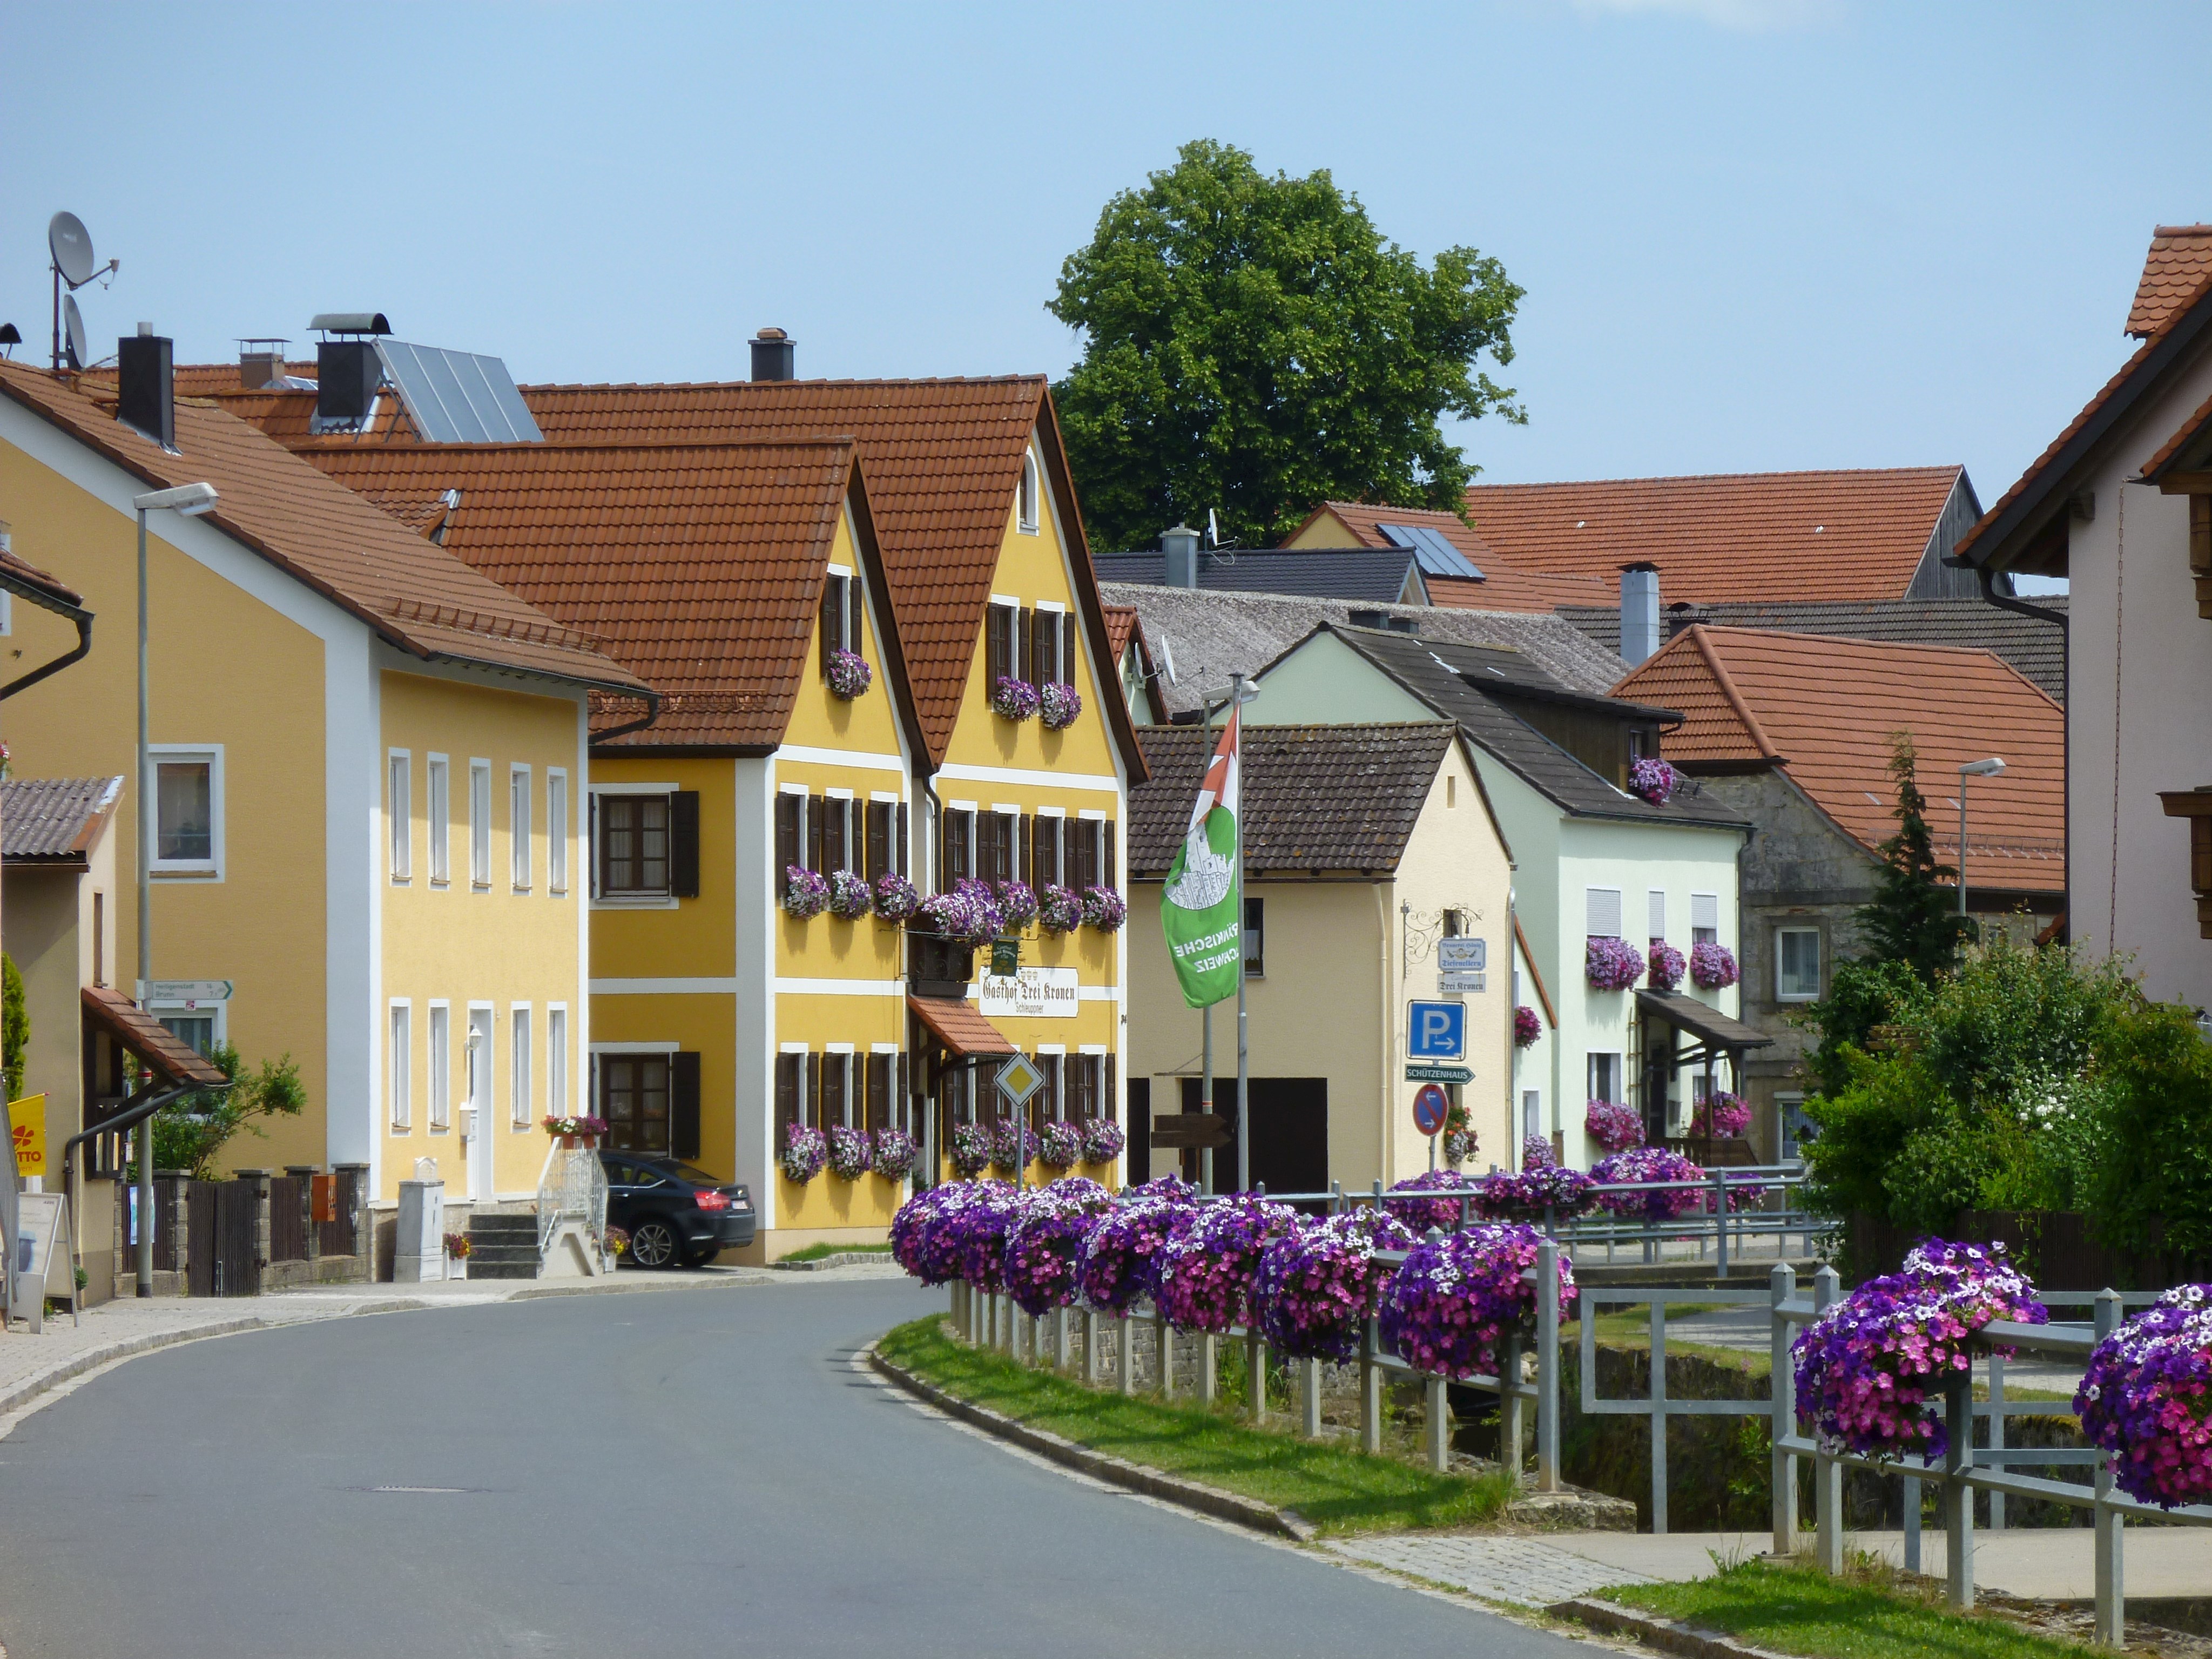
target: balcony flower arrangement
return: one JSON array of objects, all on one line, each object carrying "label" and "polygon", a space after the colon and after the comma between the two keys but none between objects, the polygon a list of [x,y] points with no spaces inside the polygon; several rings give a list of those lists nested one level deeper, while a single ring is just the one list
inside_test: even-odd
[{"label": "balcony flower arrangement", "polygon": [[1127,905],[1122,896],[1112,887],[1093,884],[1083,890],[1080,902],[1083,923],[1096,931],[1107,933],[1117,933],[1127,919]]},{"label": "balcony flower arrangement", "polygon": [[1731,951],[1726,947],[1712,942],[1699,942],[1693,945],[1690,956],[1690,975],[1694,984],[1703,989],[1716,990],[1736,984],[1739,975],[1737,963]]},{"label": "balcony flower arrangement", "polygon": [[1826,1446],[1870,1457],[1941,1456],[1948,1447],[1946,1425],[1927,1404],[1948,1376],[1972,1367],[1971,1336],[1995,1319],[2042,1324],[2049,1319],[2030,1282],[2008,1260],[2002,1246],[1975,1247],[1929,1239],[1908,1252],[1901,1273],[1868,1280],[1804,1328],[1792,1346],[1799,1409]]},{"label": "balcony flower arrangement", "polygon": [[1457,1194],[1473,1191],[1474,1181],[1455,1170],[1445,1168],[1426,1172],[1398,1182],[1389,1189],[1392,1194],[1453,1194],[1449,1196],[1384,1199],[1383,1208],[1419,1236],[1433,1228],[1449,1231],[1461,1225],[1462,1206]]},{"label": "balcony flower arrangement", "polygon": [[1170,1323],[1181,1328],[1219,1334],[1249,1318],[1251,1285],[1265,1249],[1297,1221],[1297,1212],[1285,1206],[1248,1194],[1237,1194],[1202,1206],[1189,1226],[1164,1245],[1158,1254],[1157,1300]]},{"label": "balcony flower arrangement", "polygon": [[1448,1110],[1442,1149],[1444,1160],[1455,1168],[1478,1154],[1480,1139],[1473,1127],[1467,1109],[1462,1104],[1453,1104]]},{"label": "balcony flower arrangement", "polygon": [[1683,953],[1663,939],[1653,939],[1650,944],[1648,954],[1648,982],[1652,989],[1671,993],[1679,987],[1686,967],[1686,962]]},{"label": "balcony flower arrangement", "polygon": [[1752,1117],[1750,1105],[1738,1096],[1728,1091],[1717,1091],[1707,1099],[1698,1103],[1692,1116],[1689,1130],[1691,1136],[1731,1139],[1742,1136]]},{"label": "balcony flower arrangement", "polygon": [[842,920],[854,921],[869,915],[874,897],[864,876],[849,870],[839,870],[829,875],[827,908],[831,915]]},{"label": "balcony flower arrangement", "polygon": [[999,935],[1003,929],[1003,916],[986,884],[974,878],[961,878],[951,892],[936,895],[920,902],[917,914],[934,932],[949,939],[972,945],[987,943]]},{"label": "balcony flower arrangement", "polygon": [[826,670],[827,682],[833,695],[849,702],[864,695],[872,687],[872,670],[866,659],[858,653],[841,648],[830,652]]},{"label": "balcony flower arrangement", "polygon": [[1633,1109],[1624,1103],[1593,1099],[1586,1104],[1585,1131],[1591,1139],[1609,1152],[1620,1152],[1641,1144],[1644,1139],[1644,1125]]},{"label": "balcony flower arrangement", "polygon": [[1166,1194],[1141,1188],[1121,1194],[1108,1212],[1091,1227],[1079,1249],[1077,1283],[1083,1299],[1092,1308],[1112,1313],[1126,1313],[1154,1289],[1158,1254],[1195,1218],[1197,1207],[1188,1194]]},{"label": "balcony flower arrangement", "polygon": [[872,1166],[872,1146],[866,1132],[842,1125],[833,1125],[827,1132],[827,1167],[832,1174],[848,1182],[857,1181],[868,1173]]},{"label": "balcony flower arrangement", "polygon": [[1625,939],[1615,937],[1591,937],[1586,945],[1586,975],[1591,988],[1606,992],[1624,990],[1634,985],[1645,973],[1646,964],[1641,953]]},{"label": "balcony flower arrangement", "polygon": [[1109,1195],[1100,1184],[1079,1176],[1054,1182],[1024,1195],[1016,1221],[1007,1235],[1003,1272],[1007,1289],[1018,1306],[1034,1316],[1074,1304],[1078,1297],[1076,1273],[1084,1240],[1109,1205]]},{"label": "balcony flower arrangement", "polygon": [[830,902],[830,891],[829,881],[820,873],[793,865],[786,866],[784,891],[781,902],[785,911],[793,917],[803,921],[810,920],[822,913]]},{"label": "balcony flower arrangement", "polygon": [[1519,1172],[1498,1171],[1478,1178],[1474,1183],[1476,1213],[1489,1220],[1542,1218],[1548,1212],[1553,1218],[1571,1217],[1591,1208],[1590,1190],[1595,1184],[1589,1176],[1579,1170],[1561,1168],[1550,1162],[1550,1150],[1546,1144],[1541,1163],[1524,1151],[1524,1168]]},{"label": "balcony flower arrangement", "polygon": [[950,1155],[957,1172],[964,1179],[972,1180],[989,1165],[991,1149],[990,1133],[985,1126],[970,1122],[961,1122],[953,1127],[951,1140]]},{"label": "balcony flower arrangement", "polygon": [[895,1182],[905,1180],[920,1155],[920,1146],[907,1131],[896,1127],[886,1127],[875,1132],[871,1152],[871,1163],[875,1172]]},{"label": "balcony flower arrangement", "polygon": [[1526,1048],[1539,1041],[1542,1034],[1541,1020],[1535,1009],[1524,1006],[1516,1006],[1513,1019],[1513,1040],[1516,1047]]},{"label": "balcony flower arrangement", "polygon": [[541,1119],[541,1127],[550,1135],[571,1144],[579,1139],[595,1140],[607,1134],[608,1126],[605,1119],[586,1115],[549,1115]]},{"label": "balcony flower arrangement", "polygon": [[1080,715],[1083,705],[1080,695],[1071,684],[1054,682],[1045,684],[1038,694],[1042,724],[1048,730],[1062,731],[1073,725]]},{"label": "balcony flower arrangement", "polygon": [[1109,1116],[1086,1120],[1083,1126],[1083,1161],[1094,1165],[1109,1164],[1120,1157],[1126,1146],[1126,1136],[1121,1125]]},{"label": "balcony flower arrangement", "polygon": [[889,1231],[892,1256],[908,1274],[927,1285],[939,1285],[960,1276],[961,1255],[957,1229],[951,1224],[956,1211],[972,1200],[977,1188],[971,1182],[943,1183],[913,1195],[896,1212]]},{"label": "balcony flower arrangement", "polygon": [[875,913],[880,920],[895,925],[904,922],[915,915],[920,905],[919,895],[913,883],[905,876],[894,872],[888,872],[878,878],[873,886],[872,898]]},{"label": "balcony flower arrangement", "polygon": [[784,1147],[779,1158],[780,1170],[787,1180],[801,1185],[811,1181],[824,1167],[830,1152],[827,1139],[822,1132],[805,1124],[794,1123],[787,1127]]},{"label": "balcony flower arrangement", "polygon": [[1083,1134],[1078,1125],[1063,1120],[1052,1120],[1046,1123],[1038,1139],[1040,1160],[1048,1170],[1065,1170],[1081,1159],[1083,1152]]},{"label": "balcony flower arrangement", "polygon": [[[1504,1224],[1480,1226],[1420,1243],[1388,1283],[1380,1301],[1381,1334],[1402,1358],[1420,1370],[1460,1379],[1495,1373],[1503,1340],[1534,1324],[1537,1288],[1521,1276],[1535,1264],[1541,1236],[1533,1226]],[[1564,1252],[1559,1261],[1560,1313],[1567,1314],[1576,1294],[1571,1266]]]},{"label": "balcony flower arrangement", "polygon": [[[1707,1172],[1687,1159],[1663,1147],[1636,1146],[1613,1153],[1593,1167],[1591,1176],[1601,1185],[1638,1185],[1663,1182],[1706,1182]],[[1623,1217],[1642,1217],[1655,1224],[1704,1208],[1708,1193],[1685,1186],[1642,1191],[1597,1194],[1598,1206]]]},{"label": "balcony flower arrangement", "polygon": [[1629,770],[1629,791],[1653,805],[1663,805],[1680,785],[1681,774],[1665,760],[1654,757],[1644,757],[1635,761]]},{"label": "balcony flower arrangement", "polygon": [[1036,1133],[1029,1128],[1025,1121],[1012,1117],[1001,1119],[990,1130],[990,1162],[994,1168],[1017,1176],[1038,1157],[1038,1139]]},{"label": "balcony flower arrangement", "polygon": [[1251,1294],[1266,1340],[1278,1352],[1295,1357],[1348,1361],[1357,1357],[1363,1324],[1375,1311],[1382,1289],[1394,1270],[1374,1261],[1377,1250],[1411,1250],[1418,1241],[1404,1224],[1370,1208],[1333,1215],[1317,1222],[1299,1219],[1268,1245],[1261,1258]]},{"label": "balcony flower arrangement", "polygon": [[1556,1165],[1556,1158],[1550,1140],[1544,1135],[1531,1133],[1524,1135],[1522,1141],[1522,1164],[1524,1169],[1551,1167]]},{"label": "balcony flower arrangement", "polygon": [[1000,717],[1016,725],[1036,716],[1040,708],[1040,696],[1036,687],[1023,680],[1009,676],[1001,676],[994,682],[991,699],[992,709]]},{"label": "balcony flower arrangement", "polygon": [[2142,1501],[2170,1509],[2212,1500],[2212,1285],[2191,1283],[2165,1291],[2158,1304],[2127,1321],[2093,1352],[2073,1405],[2091,1442],[2115,1455],[2114,1480],[2123,1491]]},{"label": "balcony flower arrangement", "polygon": [[993,890],[1004,927],[1010,930],[1019,930],[1035,920],[1038,914],[1039,903],[1036,890],[1028,884],[1018,880],[996,884]]},{"label": "balcony flower arrangement", "polygon": [[1048,883],[1042,890],[1039,898],[1038,924],[1045,933],[1058,935],[1071,933],[1082,923],[1084,917],[1082,900],[1073,890],[1061,885]]}]

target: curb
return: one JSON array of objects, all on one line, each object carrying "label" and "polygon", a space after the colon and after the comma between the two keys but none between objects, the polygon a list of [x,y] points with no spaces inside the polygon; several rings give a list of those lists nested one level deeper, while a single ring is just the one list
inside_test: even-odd
[{"label": "curb", "polygon": [[766,1264],[769,1270],[783,1272],[815,1272],[836,1267],[892,1263],[892,1258],[885,1252],[845,1252],[800,1262],[781,1261]]},{"label": "curb", "polygon": [[1553,1617],[1577,1621],[1595,1630],[1610,1634],[1634,1637],[1642,1644],[1689,1659],[1785,1659],[1785,1656],[1739,1641],[1724,1634],[1677,1621],[1658,1618],[1619,1604],[1588,1597],[1571,1599],[1550,1605],[1544,1610]]},{"label": "curb", "polygon": [[1317,1529],[1297,1514],[1103,1454],[957,1397],[887,1360],[872,1341],[863,1351],[869,1365],[884,1378],[933,1407],[990,1434],[1097,1480],[1300,1544],[1313,1540]]},{"label": "curb", "polygon": [[152,1333],[88,1350],[46,1372],[21,1383],[0,1396],[0,1417],[9,1416],[43,1393],[109,1363],[184,1342],[271,1328],[273,1322],[258,1316],[215,1322],[190,1329]]}]

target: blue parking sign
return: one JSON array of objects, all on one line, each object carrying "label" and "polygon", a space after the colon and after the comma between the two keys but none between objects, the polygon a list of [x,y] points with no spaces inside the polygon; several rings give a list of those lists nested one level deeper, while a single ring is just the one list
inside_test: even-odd
[{"label": "blue parking sign", "polygon": [[1431,1060],[1459,1060],[1464,1057],[1466,1006],[1462,1002],[1417,1001],[1409,1002],[1408,1059]]}]

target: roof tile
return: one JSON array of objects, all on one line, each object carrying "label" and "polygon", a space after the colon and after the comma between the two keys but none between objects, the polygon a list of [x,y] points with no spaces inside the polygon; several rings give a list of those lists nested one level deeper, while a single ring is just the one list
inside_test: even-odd
[{"label": "roof tile", "polygon": [[8,860],[55,861],[82,860],[88,851],[94,827],[112,815],[125,781],[121,776],[52,779],[8,779],[0,782],[0,854]]},{"label": "roof tile", "polygon": [[2155,227],[2124,331],[2138,339],[2148,337],[2212,273],[2212,225],[2200,224]]}]

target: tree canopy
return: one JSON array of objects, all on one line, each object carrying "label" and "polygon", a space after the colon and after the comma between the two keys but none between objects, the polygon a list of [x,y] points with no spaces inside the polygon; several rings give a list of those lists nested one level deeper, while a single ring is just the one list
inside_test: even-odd
[{"label": "tree canopy", "polygon": [[1247,151],[1203,139],[1182,146],[1176,164],[1108,202],[1091,242],[1066,259],[1050,313],[1085,335],[1084,356],[1054,391],[1093,543],[1114,550],[1150,544],[1163,529],[1218,509],[1223,534],[1249,545],[1273,545],[1325,499],[1458,510],[1475,469],[1443,434],[1443,416],[1526,418],[1511,389],[1495,385],[1476,360],[1510,362],[1510,326],[1522,294],[1497,259],[1459,246],[1441,251],[1429,266],[1380,234],[1360,203],[1322,169],[1299,179],[1261,173]]},{"label": "tree canopy", "polygon": [[1860,937],[1870,961],[1902,963],[1925,983],[1954,965],[1960,945],[1969,932],[1968,924],[1958,913],[1957,869],[1936,862],[1932,834],[1926,820],[1926,800],[1916,784],[1917,756],[1909,732],[1899,732],[1893,735],[1889,770],[1897,785],[1897,832],[1880,846],[1884,862],[1873,898],[1855,915]]}]

